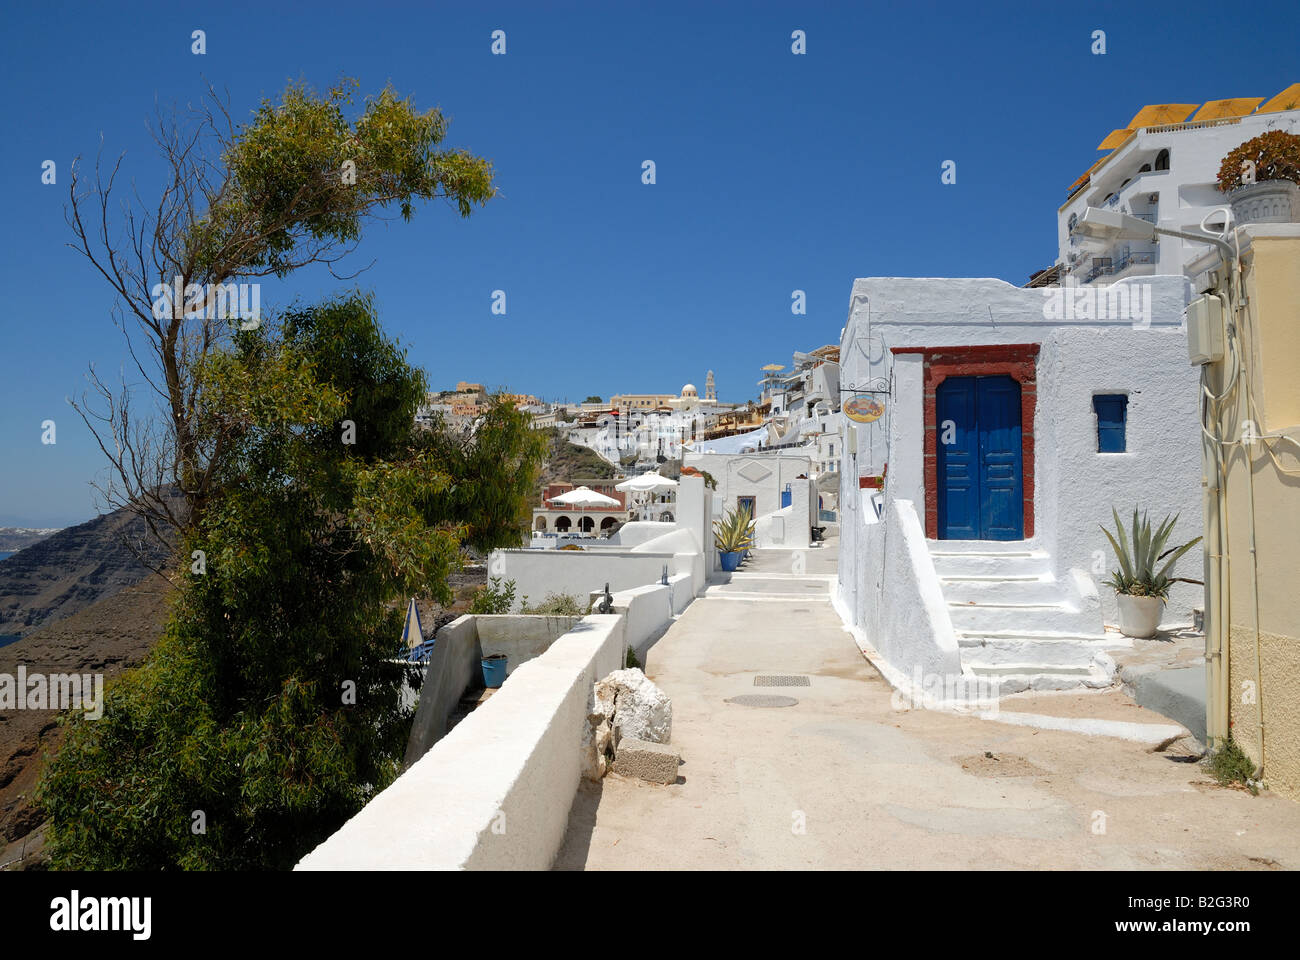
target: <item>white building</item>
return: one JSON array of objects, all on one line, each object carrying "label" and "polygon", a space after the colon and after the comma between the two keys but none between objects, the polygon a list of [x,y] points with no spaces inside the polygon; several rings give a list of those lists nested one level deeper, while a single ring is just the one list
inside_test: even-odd
[{"label": "white building", "polygon": [[715,519],[719,519],[728,511],[739,508],[748,510],[755,521],[756,544],[761,547],[808,548],[811,540],[811,528],[816,525],[816,491],[810,480],[812,462],[806,452],[799,450],[783,450],[760,453],[724,454],[686,452],[683,468],[694,468],[710,475],[716,484],[712,500]]},{"label": "white building", "polygon": [[[570,430],[569,441],[591,448],[607,461],[616,465],[629,460],[644,466],[682,457],[683,446],[703,436],[706,430],[715,423],[719,414],[731,410],[733,405],[718,403],[712,393],[712,374],[710,370],[706,398],[700,398],[693,384],[684,385],[679,396],[653,407],[617,407],[617,413],[606,410],[595,417],[594,423]],[[615,399],[626,399],[635,395],[623,395]]]},{"label": "white building", "polygon": [[1065,274],[1081,283],[1107,283],[1130,276],[1183,275],[1188,264],[1207,250],[1204,244],[1163,236],[1157,244],[1126,241],[1100,246],[1070,233],[1088,206],[1121,211],[1171,230],[1197,232],[1203,222],[1216,223],[1215,213],[1228,207],[1226,196],[1217,189],[1217,177],[1224,156],[1242,143],[1271,130],[1300,131],[1300,83],[1264,103],[1262,96],[1198,104],[1168,104],[1143,107],[1125,127],[1112,132],[1098,148],[1111,150],[1070,186],[1066,203],[1058,210],[1059,261]]},{"label": "white building", "polygon": [[[1201,524],[1197,373],[1188,363],[1181,317],[1185,300],[1181,276],[1123,280],[1110,287],[1023,289],[995,279],[860,279],[855,282],[841,344],[842,382],[858,396],[845,399],[847,453],[840,476],[840,555],[837,600],[842,614],[904,679],[922,674],[997,678],[1006,692],[1029,685],[1055,687],[1109,684],[1114,667],[1106,649],[1130,642],[1102,628],[1117,619],[1113,592],[1100,584],[1115,564],[1100,525],[1112,525],[1111,506],[1127,517],[1136,506],[1158,519],[1179,514],[1174,537],[1180,543],[1199,535]],[[1165,623],[1190,623],[1202,589],[1176,583],[1165,616]],[[1199,577],[1199,565],[1184,559],[1181,575]]]}]

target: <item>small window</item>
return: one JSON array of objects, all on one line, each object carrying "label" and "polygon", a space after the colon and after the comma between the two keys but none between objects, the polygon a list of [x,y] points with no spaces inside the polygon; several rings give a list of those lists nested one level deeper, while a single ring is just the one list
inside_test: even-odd
[{"label": "small window", "polygon": [[1158,154],[1155,161],[1154,168],[1157,171],[1167,170],[1170,169],[1170,152],[1166,149],[1162,149]]},{"label": "small window", "polygon": [[1093,396],[1093,405],[1097,420],[1097,449],[1099,453],[1126,453],[1126,420],[1128,396],[1124,394],[1104,394]]}]

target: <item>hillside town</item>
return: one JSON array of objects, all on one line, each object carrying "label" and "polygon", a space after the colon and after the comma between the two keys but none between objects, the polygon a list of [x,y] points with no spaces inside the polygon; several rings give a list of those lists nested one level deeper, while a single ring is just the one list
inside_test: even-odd
[{"label": "hillside town", "polygon": [[[1269,849],[1268,862],[1300,865],[1300,727],[1296,726],[1297,625],[1287,598],[1296,567],[1300,410],[1293,333],[1300,325],[1300,189],[1272,157],[1300,155],[1300,83],[1272,97],[1147,106],[1101,141],[1102,157],[1064,190],[1054,264],[1018,287],[997,279],[846,278],[847,314],[837,343],[793,351],[790,362],[763,365],[752,398],[715,383],[713,372],[673,393],[628,393],[571,404],[505,394],[532,422],[600,455],[609,476],[573,476],[547,486],[533,507],[530,537],[488,558],[492,585],[509,584],[497,616],[464,616],[429,640],[407,623],[428,664],[404,776],[299,867],[607,868],[899,864],[872,856],[870,818],[887,810],[910,825],[889,849],[906,864],[928,865],[947,828],[938,813],[902,812],[843,776],[825,777],[845,743],[889,717],[913,756],[952,756],[955,794],[899,770],[907,785],[943,808],[1001,765],[1037,772],[1037,785],[983,800],[985,819],[970,827],[1014,867],[1243,866]],[[1190,797],[1174,760],[1220,771],[1231,757],[1243,792],[1270,798],[1263,824],[1244,845],[1230,835],[1246,808]],[[1153,836],[1154,857],[1126,839],[1094,843],[1109,816],[1135,816],[1154,796],[1187,831]],[[785,806],[837,819],[836,839],[803,844],[751,832]],[[464,776],[496,736],[530,743],[469,797]],[[465,383],[427,404],[469,428],[486,391]],[[709,820],[708,812],[744,801],[739,835],[722,847],[694,838]],[[1016,809],[1050,807],[1053,854],[1023,840]],[[505,664],[473,711],[448,723],[465,687],[476,688],[478,657]],[[741,740],[768,792],[760,804],[730,770],[728,742]],[[379,827],[407,820],[418,805],[443,810],[427,844]],[[547,824],[517,838],[484,827],[500,812],[536,823],[545,808]],[[762,750],[755,737],[799,737],[801,760]],[[568,621],[553,624],[529,598],[565,599]],[[867,737],[867,766],[895,755]],[[1094,785],[1108,775],[1127,784],[1118,792]],[[666,785],[663,797],[635,786],[637,780]]]},{"label": "hillside town", "polygon": [[[65,15],[28,4],[9,13],[18,173],[5,182],[13,321],[6,329],[0,541],[0,882],[14,933],[186,944],[220,936],[271,943],[330,893],[345,907],[292,933],[296,943],[374,941],[372,916],[399,914],[412,872],[452,906],[468,871],[730,873],[738,906],[751,872],[889,872],[872,904],[899,931],[925,930],[936,892],[972,930],[991,911],[962,893],[976,870],[998,884],[1021,939],[1164,933],[1237,937],[1286,923],[1276,874],[1300,870],[1300,342],[1300,88],[1293,59],[1297,9],[1178,10],[1153,33],[1128,11],[889,5],[397,5],[358,12],[323,0],[316,18],[271,5],[141,17],[101,3]],[[1188,50],[1228,51],[1235,80],[1193,69]],[[678,911],[688,922],[728,904],[713,892]],[[798,882],[794,910],[815,908]]]}]

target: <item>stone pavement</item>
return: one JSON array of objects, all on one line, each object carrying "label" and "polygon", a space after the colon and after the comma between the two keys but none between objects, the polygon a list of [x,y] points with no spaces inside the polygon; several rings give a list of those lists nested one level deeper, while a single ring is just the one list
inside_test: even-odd
[{"label": "stone pavement", "polygon": [[[683,756],[677,784],[659,785],[609,774],[600,784],[582,784],[556,869],[791,868],[1295,869],[1300,866],[1300,804],[1216,786],[1190,758],[1125,740],[1007,724],[966,716],[894,708],[889,687],[860,653],[828,601],[837,545],[833,540],[797,561],[791,551],[758,551],[731,581],[711,586],[650,651],[646,673],[673,699],[673,745]],[[1168,724],[1115,689],[1098,693],[1037,694],[1004,700],[1006,711]],[[793,706],[752,707],[726,701],[748,693],[797,699]],[[807,676],[809,686],[754,686],[759,675]]]}]

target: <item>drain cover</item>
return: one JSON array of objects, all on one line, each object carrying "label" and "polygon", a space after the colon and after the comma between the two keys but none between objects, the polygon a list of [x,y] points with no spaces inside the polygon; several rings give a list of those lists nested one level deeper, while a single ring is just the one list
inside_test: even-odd
[{"label": "drain cover", "polygon": [[756,707],[784,707],[796,705],[798,700],[791,697],[774,695],[752,694],[746,694],[727,699],[725,702],[741,705]]},{"label": "drain cover", "polygon": [[810,686],[810,680],[808,676],[796,675],[759,675],[754,677],[754,687],[806,687]]}]

